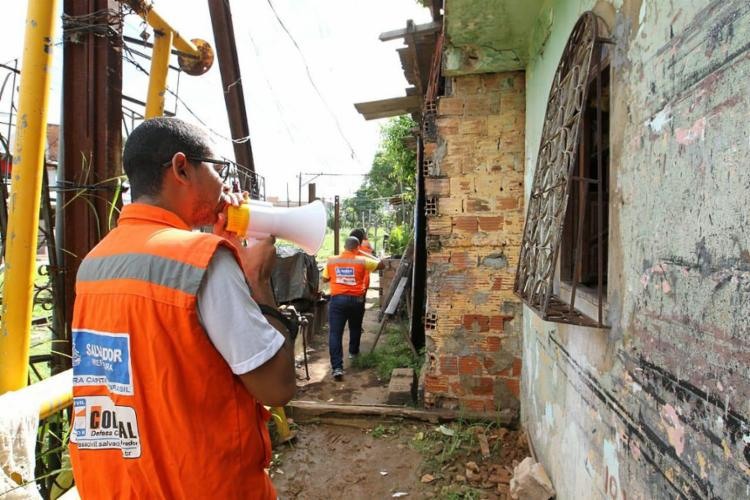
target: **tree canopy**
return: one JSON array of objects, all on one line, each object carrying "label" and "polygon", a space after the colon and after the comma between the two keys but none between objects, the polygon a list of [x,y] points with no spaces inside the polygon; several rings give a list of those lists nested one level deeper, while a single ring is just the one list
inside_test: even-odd
[{"label": "tree canopy", "polygon": [[412,130],[418,125],[410,116],[404,115],[390,119],[381,129],[381,140],[370,171],[353,197],[343,202],[343,216],[348,224],[355,226],[361,225],[362,214],[366,213],[369,219],[375,218],[382,223],[392,222],[404,223],[404,211],[396,211],[393,215],[389,215],[389,200],[399,196],[405,205],[411,207],[415,197],[416,169],[416,154],[407,144],[407,140],[413,136]]}]

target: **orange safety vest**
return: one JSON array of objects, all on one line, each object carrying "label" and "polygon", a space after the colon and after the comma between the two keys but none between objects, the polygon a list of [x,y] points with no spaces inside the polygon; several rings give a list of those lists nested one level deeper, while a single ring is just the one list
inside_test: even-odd
[{"label": "orange safety vest", "polygon": [[[371,255],[375,255],[372,247],[367,239],[363,239],[359,247],[359,249]],[[365,294],[366,294],[370,284],[370,274],[366,272],[364,283]]]},{"label": "orange safety vest", "polygon": [[365,252],[371,255],[373,255],[373,249],[369,242],[369,240],[365,239],[363,239],[360,245],[360,249]]},{"label": "orange safety vest", "polygon": [[76,484],[82,499],[119,498],[177,499],[185,498],[273,499],[277,496],[265,469],[270,464],[271,446],[266,424],[269,414],[247,391],[212,344],[198,318],[196,295],[210,260],[219,245],[228,243],[213,234],[192,232],[176,214],[150,205],[132,204],[124,207],[117,226],[82,260],[77,279],[73,322],[74,412],[70,450]]},{"label": "orange safety vest", "polygon": [[365,279],[369,274],[365,266],[365,258],[360,256],[355,252],[349,251],[345,251],[337,256],[329,257],[327,263],[327,272],[330,282],[330,289],[331,295],[342,295],[363,296],[366,292]]}]

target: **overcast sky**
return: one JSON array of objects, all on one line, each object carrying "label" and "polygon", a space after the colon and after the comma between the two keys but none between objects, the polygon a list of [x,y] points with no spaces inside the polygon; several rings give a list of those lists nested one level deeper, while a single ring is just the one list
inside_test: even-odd
[{"label": "overcast sky", "polygon": [[[418,23],[430,22],[429,11],[412,0],[380,0],[376,2],[353,0],[235,0],[231,3],[256,169],[266,179],[268,195],[286,198],[287,182],[292,200],[297,198],[299,173],[335,173],[362,174],[368,171],[378,144],[381,120],[367,122],[354,110],[353,103],[402,96],[407,85],[396,50],[403,41],[379,42],[379,33],[404,27],[408,18]],[[232,157],[231,144],[221,137],[229,136],[218,63],[206,74],[197,78],[182,74],[179,84],[179,95],[211,129],[219,151]],[[157,0],[156,7],[186,38],[205,38],[214,46],[207,0]],[[6,63],[22,54],[26,1],[2,0],[4,27],[0,48],[0,62]],[[338,194],[345,197],[353,193],[362,178],[332,176],[315,179],[318,195],[328,197]],[[58,45],[54,54],[52,99],[49,120],[52,124],[59,122],[62,47]],[[123,93],[145,101],[147,79],[126,61]],[[135,36],[143,30],[139,18],[132,16],[126,20],[126,33]],[[178,116],[195,121],[185,107],[177,103]],[[8,106],[4,97],[0,104],[0,112],[7,112]],[[176,75],[170,75],[170,88],[176,89]],[[174,109],[174,99],[167,99],[167,109]],[[55,41],[61,41],[59,24]],[[6,73],[0,69],[0,85]],[[147,69],[149,61],[138,60]],[[307,188],[303,188],[303,201],[307,195]],[[303,183],[312,177],[303,176]]]}]

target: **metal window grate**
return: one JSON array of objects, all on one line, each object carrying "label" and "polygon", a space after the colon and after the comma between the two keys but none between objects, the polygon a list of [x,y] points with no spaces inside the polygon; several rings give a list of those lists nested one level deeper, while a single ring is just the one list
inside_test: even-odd
[{"label": "metal window grate", "polygon": [[[600,282],[599,287],[599,321],[589,318],[575,308],[575,290],[570,305],[554,296],[553,289],[557,262],[568,201],[572,173],[576,162],[581,132],[583,110],[587,101],[592,66],[596,66],[602,43],[609,41],[599,38],[600,19],[591,12],[585,12],[578,21],[568,40],[553,80],[548,102],[529,202],[514,289],[515,293],[531,308],[545,320],[589,326],[603,326],[601,309],[602,295]],[[597,148],[597,154],[601,157],[601,148]]]}]

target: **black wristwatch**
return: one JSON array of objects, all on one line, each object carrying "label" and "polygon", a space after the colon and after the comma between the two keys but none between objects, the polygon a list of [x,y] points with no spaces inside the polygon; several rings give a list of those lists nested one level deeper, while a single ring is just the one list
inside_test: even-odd
[{"label": "black wristwatch", "polygon": [[280,312],[277,308],[264,304],[258,304],[261,312],[264,316],[268,316],[272,317],[282,323],[288,332],[292,342],[295,340],[297,333],[297,329],[293,325],[291,321]]}]

